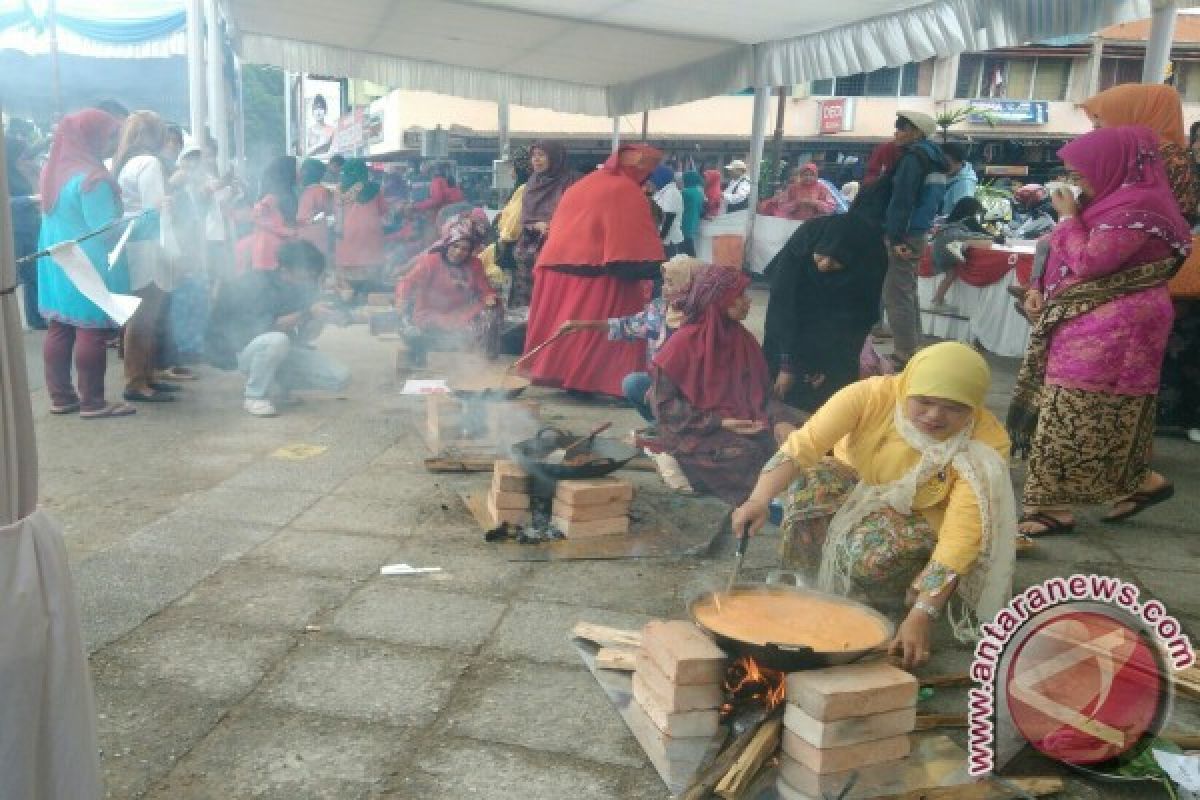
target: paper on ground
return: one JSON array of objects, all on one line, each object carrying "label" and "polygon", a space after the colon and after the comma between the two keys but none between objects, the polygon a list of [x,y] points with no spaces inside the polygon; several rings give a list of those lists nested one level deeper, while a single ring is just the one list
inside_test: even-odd
[{"label": "paper on ground", "polygon": [[400,394],[407,395],[448,394],[450,391],[445,379],[407,379]]},{"label": "paper on ground", "polygon": [[1154,757],[1162,768],[1173,781],[1186,790],[1193,792],[1200,791],[1200,756],[1192,755],[1180,755],[1157,750],[1153,750]]},{"label": "paper on ground", "polygon": [[108,256],[108,262],[110,271],[114,267],[121,255],[130,236],[137,219],[130,219],[124,231],[113,249]]},{"label": "paper on ground", "polygon": [[72,241],[58,244],[50,248],[50,255],[61,268],[79,291],[105,313],[119,326],[125,324],[137,309],[141,301],[139,297],[111,293],[89,258],[76,242]]},{"label": "paper on ground", "polygon": [[386,565],[380,569],[380,575],[403,575],[420,574],[437,573],[443,570],[439,567],[414,567],[405,563]]}]

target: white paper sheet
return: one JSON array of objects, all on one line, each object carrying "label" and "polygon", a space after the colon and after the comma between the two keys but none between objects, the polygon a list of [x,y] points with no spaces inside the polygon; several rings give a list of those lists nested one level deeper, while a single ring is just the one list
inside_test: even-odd
[{"label": "white paper sheet", "polygon": [[131,219],[127,224],[125,229],[114,248],[109,254],[108,259],[109,269],[115,266],[121,255],[130,236],[136,221],[135,219]]},{"label": "white paper sheet", "polygon": [[445,379],[407,379],[401,391],[401,395],[417,395],[448,394],[450,391]]},{"label": "white paper sheet", "polygon": [[104,312],[118,325],[124,325],[137,309],[141,301],[138,297],[111,293],[89,258],[75,241],[61,243],[50,248],[50,255],[63,270],[78,290]]},{"label": "white paper sheet", "polygon": [[1192,792],[1200,791],[1200,756],[1194,755],[1179,755],[1154,749],[1153,754],[1158,763],[1173,781],[1185,789]]}]

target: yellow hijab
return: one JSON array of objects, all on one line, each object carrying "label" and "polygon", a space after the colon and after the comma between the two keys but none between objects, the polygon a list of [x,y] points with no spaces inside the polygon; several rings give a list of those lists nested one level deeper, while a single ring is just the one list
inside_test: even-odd
[{"label": "yellow hijab", "polygon": [[[697,271],[706,266],[705,262],[693,257],[679,254],[663,264],[662,268],[666,285],[675,288],[676,291],[683,292]],[[678,328],[683,324],[684,318],[683,312],[675,309],[669,298],[665,318],[668,327],[674,329]]]},{"label": "yellow hijab", "polygon": [[890,381],[892,391],[874,409],[869,422],[850,445],[852,462],[864,480],[873,485],[887,484],[904,476],[920,461],[921,455],[896,431],[895,414],[904,414],[903,403],[910,396],[924,396],[954,401],[971,407],[974,411],[972,438],[979,438],[994,446],[1003,442],[1003,431],[984,405],[991,382],[990,369],[981,355],[971,348],[958,342],[943,342],[923,349],[914,355],[903,372]]}]

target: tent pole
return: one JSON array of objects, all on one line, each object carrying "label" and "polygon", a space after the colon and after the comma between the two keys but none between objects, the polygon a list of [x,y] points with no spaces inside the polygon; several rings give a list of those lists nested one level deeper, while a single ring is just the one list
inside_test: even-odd
[{"label": "tent pole", "polygon": [[620,116],[612,116],[612,152],[616,153],[620,145]]},{"label": "tent pole", "polygon": [[47,12],[46,19],[51,70],[52,93],[54,104],[54,113],[56,118],[60,118],[63,114],[63,107],[61,85],[59,52],[57,36],[57,8],[56,0],[49,0],[47,6]]},{"label": "tent pole", "polygon": [[498,150],[498,158],[501,160],[507,160],[510,152],[510,106],[506,96],[498,102],[497,106],[498,118],[497,116],[498,134],[497,140]]},{"label": "tent pole", "polygon": [[292,119],[293,112],[292,108],[293,102],[293,73],[283,70],[284,90],[283,98],[284,100],[284,114],[285,154],[293,154],[294,134]]},{"label": "tent pole", "polygon": [[[208,130],[218,147],[218,164],[221,175],[226,173],[230,163],[230,120],[228,110],[228,83],[226,79],[222,29],[220,22],[217,0],[205,0],[204,7],[205,16],[208,114]],[[201,146],[205,138],[193,130],[193,140]]]},{"label": "tent pole", "polygon": [[1167,66],[1170,60],[1171,47],[1176,24],[1178,5],[1177,0],[1155,0],[1144,62],[1142,78],[1142,83],[1161,83],[1165,80]]},{"label": "tent pole", "polygon": [[[746,255],[750,253],[760,189],[760,172],[765,143],[766,119],[769,103],[770,87],[756,87],[754,93],[752,127],[750,149],[749,178],[751,188],[748,203],[748,216],[746,226]],[[744,263],[749,266],[748,258]]]},{"label": "tent pole", "polygon": [[236,74],[237,111],[235,127],[236,146],[238,157],[238,173],[245,177],[248,164],[245,148],[245,106],[243,72],[241,60],[235,54],[234,59]]},{"label": "tent pole", "polygon": [[779,170],[782,162],[783,140],[785,124],[787,87],[777,87],[778,100],[776,120],[772,143],[772,165],[774,173],[773,177],[782,177]]},{"label": "tent pole", "polygon": [[643,142],[649,141],[648,140],[649,112],[648,110],[643,112],[642,117],[641,140]]},{"label": "tent pole", "polygon": [[205,134],[208,109],[205,80],[204,47],[204,19],[203,0],[188,0],[186,11],[187,17],[187,53],[190,117],[190,127],[193,138]]}]

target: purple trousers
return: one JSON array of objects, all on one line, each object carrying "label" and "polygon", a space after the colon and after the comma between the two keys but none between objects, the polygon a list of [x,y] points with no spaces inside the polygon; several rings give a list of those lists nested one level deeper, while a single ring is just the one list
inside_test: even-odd
[{"label": "purple trousers", "polygon": [[[43,351],[46,384],[53,406],[61,408],[79,403],[81,411],[97,411],[106,408],[104,380],[107,360],[106,342],[114,333],[109,329],[81,328],[50,320]],[[77,375],[78,394],[72,381],[72,355]]]}]

